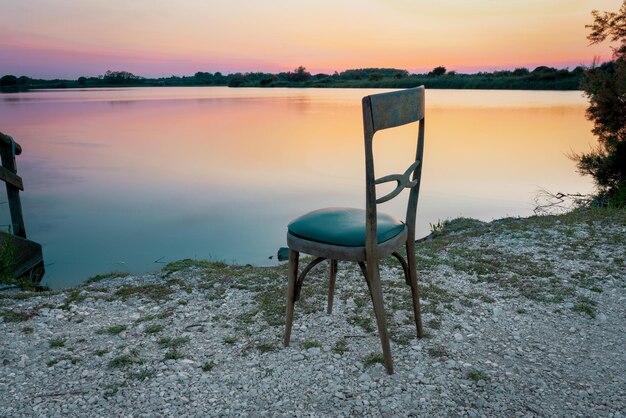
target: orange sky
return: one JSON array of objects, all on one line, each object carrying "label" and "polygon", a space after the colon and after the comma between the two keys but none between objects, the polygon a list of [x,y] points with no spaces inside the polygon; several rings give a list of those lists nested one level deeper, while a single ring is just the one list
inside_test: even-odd
[{"label": "orange sky", "polygon": [[124,70],[146,76],[190,75],[198,71],[216,72],[261,71],[277,72],[303,65],[313,73],[365,67],[394,67],[422,73],[438,65],[464,72],[544,65],[567,67],[590,64],[595,56],[605,61],[611,54],[608,45],[589,47],[585,25],[591,23],[591,10],[617,11],[623,0],[316,0],[311,2],[254,0],[85,0],[2,0],[0,19],[0,73],[49,78],[99,75],[108,70]]}]

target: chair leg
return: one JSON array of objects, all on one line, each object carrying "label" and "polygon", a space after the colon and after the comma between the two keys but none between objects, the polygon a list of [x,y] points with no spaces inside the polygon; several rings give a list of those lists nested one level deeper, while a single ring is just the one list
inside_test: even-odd
[{"label": "chair leg", "polygon": [[381,286],[379,274],[378,262],[374,261],[373,263],[368,262],[367,271],[367,278],[369,285],[377,323],[383,354],[385,366],[388,374],[393,374],[393,364],[389,340]]},{"label": "chair leg", "polygon": [[422,323],[420,302],[419,295],[419,291],[417,281],[415,254],[415,244],[413,240],[408,240],[406,246],[409,275],[412,296],[412,300],[417,334],[418,338],[422,338],[424,335]]},{"label": "chair leg", "polygon": [[336,277],[337,269],[337,260],[333,259],[329,259],[329,277],[328,296],[327,313],[328,315],[332,314],[333,303],[334,299],[334,294]]},{"label": "chair leg", "polygon": [[283,343],[285,347],[289,346],[292,326],[297,287],[296,285],[298,272],[298,268],[299,252],[289,249],[289,266],[288,285],[287,304],[286,321],[284,338]]}]

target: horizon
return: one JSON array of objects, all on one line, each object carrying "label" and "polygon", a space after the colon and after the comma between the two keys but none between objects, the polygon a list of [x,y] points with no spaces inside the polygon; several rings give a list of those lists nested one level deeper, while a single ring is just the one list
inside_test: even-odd
[{"label": "horizon", "polygon": [[[272,73],[271,72],[254,70],[242,72],[226,72],[214,71],[216,72],[198,70],[191,73],[181,74],[168,74],[152,76],[133,73],[124,69],[109,69],[99,74],[84,74],[75,78],[67,77],[68,78],[58,77],[50,78],[28,77],[34,80],[38,79],[46,81],[61,80],[65,80],[74,81],[81,77],[94,78],[102,78],[108,72],[128,72],[135,76],[145,79],[154,79],[176,77],[194,77],[196,73],[201,72],[215,74],[220,73],[224,76],[232,76],[236,74],[250,74],[259,73],[272,74],[276,75],[283,72],[297,71],[297,67],[290,70],[283,70]],[[531,72],[535,69],[545,65],[540,65],[528,67],[500,68],[489,71],[481,70],[473,72],[461,72],[447,68],[444,64],[443,66],[446,70],[446,74],[454,71],[458,74],[463,75],[476,75],[480,73],[491,73],[499,71],[511,71],[521,68],[525,68]],[[312,72],[305,66],[301,66],[313,76],[319,74],[332,75],[336,72],[340,75],[343,71],[358,70],[382,69],[405,70],[401,68],[373,67],[363,68],[348,68],[340,70],[333,70],[325,73],[321,72]],[[424,76],[434,68],[420,72],[412,72],[407,70],[410,76]],[[559,70],[563,70],[573,71],[575,67],[546,66]],[[0,76],[9,75],[13,75],[18,77],[25,76],[24,74],[4,74],[0,72]],[[580,64],[584,67],[588,67],[587,66]]]},{"label": "horizon", "polygon": [[504,4],[488,0],[477,0],[469,4],[461,0],[443,0],[437,4],[417,5],[407,0],[351,0],[338,4],[325,0],[320,0],[305,10],[295,4],[282,0],[268,3],[257,0],[234,0],[226,4],[194,0],[185,0],[172,9],[171,5],[139,0],[127,5],[115,0],[97,0],[76,4],[68,0],[34,0],[25,4],[19,0],[5,0],[0,18],[0,73],[44,79],[90,77],[104,74],[107,70],[126,71],[148,78],[194,75],[197,71],[226,74],[253,72],[277,73],[292,70],[302,64],[309,72],[330,74],[356,68],[399,68],[414,73],[425,73],[440,65],[460,73],[487,72],[544,66],[569,69],[611,59],[612,53],[609,44],[590,46],[586,38],[592,10],[618,11],[622,0],[512,0]]}]

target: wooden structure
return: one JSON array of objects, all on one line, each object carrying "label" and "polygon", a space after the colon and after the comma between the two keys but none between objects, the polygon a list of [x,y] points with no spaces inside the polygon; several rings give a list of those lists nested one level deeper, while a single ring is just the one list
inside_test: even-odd
[{"label": "wooden structure", "polygon": [[[424,86],[416,88],[367,96],[362,99],[366,172],[366,209],[336,208],[321,209],[301,216],[289,224],[287,238],[289,250],[289,275],[284,345],[289,346],[295,302],[299,300],[301,288],[306,275],[314,266],[327,259],[329,263],[329,283],[327,313],[332,313],[333,297],[338,260],[358,262],[367,283],[373,304],[387,373],[392,374],[393,368],[379,272],[379,259],[391,255],[398,259],[403,268],[406,283],[411,289],[417,336],[421,338],[423,334],[415,261],[415,226],[423,156],[425,121]],[[374,171],[373,144],[374,134],[378,131],[403,125],[418,121],[417,138],[417,148],[415,161],[404,173],[387,176],[376,179]],[[410,189],[405,222],[401,222],[386,214],[378,213],[377,204],[393,199],[406,188]],[[375,185],[396,181],[396,189],[377,199]],[[315,259],[298,274],[298,262],[300,252],[314,255]],[[407,261],[396,251],[402,246],[406,247]]]},{"label": "wooden structure", "polygon": [[12,234],[0,231],[0,243],[11,246],[14,254],[13,273],[14,278],[28,278],[34,283],[39,283],[44,275],[44,266],[41,245],[35,242],[26,239],[26,235],[19,192],[24,190],[22,179],[17,174],[15,156],[21,154],[21,146],[13,140],[13,138],[0,132],[0,155],[2,164],[0,168],[0,179],[6,183],[7,197],[11,218],[11,228]]}]

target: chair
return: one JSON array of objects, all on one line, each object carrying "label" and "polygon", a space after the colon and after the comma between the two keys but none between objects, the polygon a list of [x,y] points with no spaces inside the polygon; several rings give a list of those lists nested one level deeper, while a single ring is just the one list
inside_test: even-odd
[{"label": "chair", "polygon": [[[283,345],[288,347],[290,340],[295,302],[299,300],[303,281],[310,270],[324,260],[329,260],[329,283],[327,313],[332,313],[334,291],[338,260],[358,262],[367,283],[373,304],[387,372],[393,374],[393,366],[383,302],[379,271],[379,259],[391,255],[398,259],[402,266],[406,282],[411,289],[417,336],[423,336],[414,252],[416,215],[422,166],[425,122],[424,113],[424,86],[415,88],[367,96],[362,99],[366,172],[366,209],[342,208],[325,208],[308,213],[292,221],[288,226],[287,241],[289,249],[289,272],[286,323]],[[373,141],[374,134],[378,131],[403,125],[419,121],[415,162],[402,174],[393,174],[376,179],[374,174]],[[392,199],[402,192],[406,187],[410,189],[405,223],[389,215],[377,212],[377,205]],[[393,181],[397,183],[394,190],[380,198],[376,198],[376,185]],[[313,254],[314,258],[298,275],[299,253]],[[406,261],[397,251],[404,244],[408,256]]]}]

